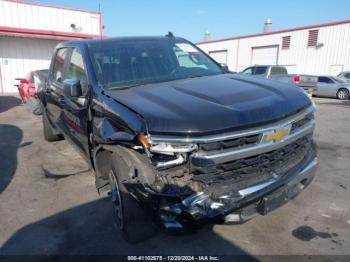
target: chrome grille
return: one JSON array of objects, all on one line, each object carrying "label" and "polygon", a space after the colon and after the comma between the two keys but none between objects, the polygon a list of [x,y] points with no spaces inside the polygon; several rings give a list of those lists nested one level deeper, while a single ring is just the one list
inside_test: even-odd
[{"label": "chrome grille", "polygon": [[298,140],[279,149],[258,155],[220,164],[209,164],[202,166],[191,165],[191,171],[194,180],[198,180],[207,183],[212,183],[232,180],[248,182],[251,178],[255,183],[257,179],[262,181],[275,175],[280,176],[282,175],[302,161],[312,147],[312,136],[307,136]]},{"label": "chrome grille", "polygon": [[297,130],[303,127],[307,124],[314,120],[314,116],[313,113],[311,113],[307,115],[303,118],[293,123],[292,122],[291,133],[292,133]]},{"label": "chrome grille", "polygon": [[261,137],[260,133],[255,135],[253,135],[227,140],[215,142],[203,144],[200,144],[199,149],[207,152],[210,151],[218,151],[228,149],[234,149],[241,148],[247,146],[254,145],[258,143]]}]

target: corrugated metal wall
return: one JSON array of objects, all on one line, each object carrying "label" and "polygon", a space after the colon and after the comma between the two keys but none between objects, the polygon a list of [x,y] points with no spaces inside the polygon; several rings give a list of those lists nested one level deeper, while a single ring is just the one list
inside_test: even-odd
[{"label": "corrugated metal wall", "polygon": [[[76,39],[81,36],[88,37],[100,36],[101,32],[101,20],[100,13],[81,10],[75,10],[64,8],[46,6],[18,1],[4,0],[0,0],[0,29],[7,28],[0,36],[0,92],[18,92],[14,84],[19,82],[14,79],[26,77],[30,71],[48,68],[55,46],[63,39]],[[53,36],[56,40],[48,40]],[[61,36],[59,36],[57,32],[61,32]],[[13,32],[17,36],[11,36]]]},{"label": "corrugated metal wall", "polygon": [[[23,2],[17,2],[0,0],[0,26],[19,28],[42,30],[48,30],[64,32],[74,32],[78,33],[100,35],[100,18],[98,13],[94,12],[89,12],[59,8],[48,7],[44,6],[23,3]],[[71,24],[76,24],[76,29],[71,28]]]},{"label": "corrugated metal wall", "polygon": [[[227,62],[230,69],[234,71],[241,71],[245,68],[252,65],[252,52],[253,48],[258,47],[279,45],[278,64],[282,65],[286,65],[291,73],[297,73],[321,75],[336,74],[341,70],[350,70],[350,23],[314,28],[312,29],[319,29],[318,42],[324,44],[318,48],[312,47],[307,47],[308,33],[309,29],[266,35],[216,42],[198,44],[199,47],[207,53],[218,50],[227,50],[228,57]],[[290,49],[282,49],[282,36],[291,36]]]},{"label": "corrugated metal wall", "polygon": [[3,85],[0,90],[5,93],[12,92],[17,92],[17,88],[13,85],[19,82],[14,79],[17,78],[23,78],[27,76],[30,71],[42,69],[47,69],[49,66],[54,47],[60,42],[56,40],[38,39],[31,38],[11,37],[0,37],[0,66],[2,81],[0,81]]}]

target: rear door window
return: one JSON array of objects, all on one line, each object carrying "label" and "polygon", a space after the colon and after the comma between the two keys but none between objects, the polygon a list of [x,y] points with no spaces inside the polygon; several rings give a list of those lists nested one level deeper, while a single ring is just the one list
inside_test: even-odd
[{"label": "rear door window", "polygon": [[64,80],[64,67],[69,49],[67,48],[60,48],[62,49],[58,49],[56,53],[52,70],[52,76],[54,81],[60,83],[62,83]]}]

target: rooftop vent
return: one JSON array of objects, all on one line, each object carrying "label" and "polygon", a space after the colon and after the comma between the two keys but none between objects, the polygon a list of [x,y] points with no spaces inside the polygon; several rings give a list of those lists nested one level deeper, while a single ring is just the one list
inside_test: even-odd
[{"label": "rooftop vent", "polygon": [[265,21],[264,26],[264,33],[268,33],[268,32],[272,31],[272,20],[269,18],[268,17]]},{"label": "rooftop vent", "polygon": [[210,41],[211,39],[211,35],[209,31],[206,31],[204,35],[204,41]]}]

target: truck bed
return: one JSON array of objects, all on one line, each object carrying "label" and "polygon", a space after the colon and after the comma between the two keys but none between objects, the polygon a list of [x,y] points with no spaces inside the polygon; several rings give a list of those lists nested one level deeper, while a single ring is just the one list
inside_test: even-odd
[{"label": "truck bed", "polygon": [[269,80],[270,79],[271,79],[287,83],[290,83],[295,84],[303,88],[304,89],[308,90],[312,89],[313,90],[317,89],[318,78],[317,76],[307,75],[287,74],[289,75],[278,75],[270,76]]}]

